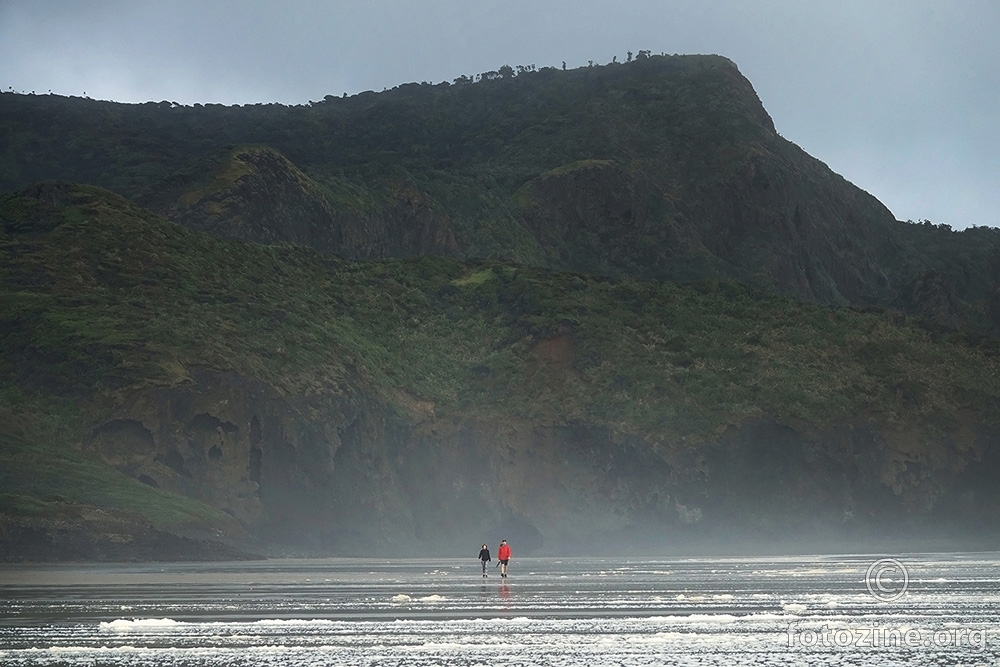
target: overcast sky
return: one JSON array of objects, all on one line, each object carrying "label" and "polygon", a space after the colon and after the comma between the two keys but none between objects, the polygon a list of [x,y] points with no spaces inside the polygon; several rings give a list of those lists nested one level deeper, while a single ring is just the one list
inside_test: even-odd
[{"label": "overcast sky", "polygon": [[899,219],[926,219],[959,227],[1000,224],[1000,0],[754,0],[709,2],[705,0],[412,1],[396,0],[260,1],[167,0],[83,1],[0,0],[0,88],[134,102],[153,101],[244,103],[273,101],[292,104],[417,81],[438,82],[498,68],[502,64],[573,67],[625,58],[626,50],[674,53],[718,53],[733,59],[753,84],[779,132],[885,203]]}]

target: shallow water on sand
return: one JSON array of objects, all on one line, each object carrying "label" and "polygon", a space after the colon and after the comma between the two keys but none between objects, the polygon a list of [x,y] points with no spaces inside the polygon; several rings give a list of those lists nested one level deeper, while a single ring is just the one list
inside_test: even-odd
[{"label": "shallow water on sand", "polygon": [[868,571],[878,557],[852,556],[728,559],[515,559],[508,579],[501,580],[495,569],[483,580],[477,560],[284,560],[244,563],[44,565],[5,565],[0,571],[0,665],[510,665],[808,665],[1000,665],[1000,557],[996,554],[902,555],[880,575]]}]

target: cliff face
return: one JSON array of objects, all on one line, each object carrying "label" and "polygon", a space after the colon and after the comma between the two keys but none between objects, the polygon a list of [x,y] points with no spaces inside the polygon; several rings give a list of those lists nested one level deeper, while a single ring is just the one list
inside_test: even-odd
[{"label": "cliff face", "polygon": [[425,553],[462,554],[474,544],[503,535],[524,553],[680,548],[696,545],[769,541],[799,549],[814,539],[874,540],[888,536],[917,542],[926,535],[949,535],[968,540],[995,532],[1000,496],[992,478],[1000,461],[1000,433],[970,421],[936,437],[863,419],[818,430],[762,416],[697,447],[649,443],[598,423],[459,420],[434,416],[432,406],[409,400],[410,413],[402,413],[351,389],[337,399],[287,397],[255,380],[198,370],[189,384],[134,393],[86,436],[82,448],[144,483],[202,500],[237,518],[250,536],[228,536],[249,550],[354,555]]},{"label": "cliff face", "polygon": [[780,290],[825,303],[878,304],[893,298],[899,288],[893,267],[898,257],[907,254],[900,230],[891,213],[873,197],[849,183],[787,141],[776,139],[761,154],[750,158],[712,192],[702,192],[700,197],[687,197],[684,216],[689,228],[711,253],[745,274],[756,270]]},{"label": "cliff face", "polygon": [[[772,134],[751,145],[734,145],[735,152],[746,151],[734,164],[719,164],[710,182],[652,173],[648,162],[620,163],[607,160],[584,160],[559,167],[528,182],[516,195],[522,221],[545,250],[548,265],[581,272],[665,279],[697,280],[709,277],[735,279],[824,303],[879,304],[895,298],[900,288],[891,268],[908,255],[898,224],[886,208],[789,143]],[[700,168],[695,155],[687,155],[684,173]]]},{"label": "cliff face", "polygon": [[320,550],[337,546],[362,553],[371,548],[383,553],[408,513],[387,462],[384,415],[369,404],[369,398],[353,390],[341,396],[289,397],[259,381],[229,373],[196,370],[188,383],[180,386],[153,388],[132,393],[99,425],[92,429],[83,440],[83,450],[150,486],[188,496],[223,510],[259,539]]},{"label": "cliff face", "polygon": [[229,531],[193,531],[193,535],[182,535],[155,527],[139,513],[67,503],[43,518],[22,515],[5,507],[0,512],[0,562],[34,561],[39,562],[63,561],[78,562],[99,561],[197,561],[257,559],[259,555],[245,549],[251,542],[245,532],[235,527]]}]

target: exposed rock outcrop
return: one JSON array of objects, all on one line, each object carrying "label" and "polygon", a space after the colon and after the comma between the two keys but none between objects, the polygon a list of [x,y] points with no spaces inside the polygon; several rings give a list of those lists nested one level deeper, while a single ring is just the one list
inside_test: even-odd
[{"label": "exposed rock outcrop", "polygon": [[649,443],[599,424],[565,421],[542,424],[510,419],[502,423],[441,417],[425,410],[409,414],[346,385],[340,397],[293,398],[250,379],[198,370],[192,384],[135,393],[91,433],[84,447],[110,464],[146,483],[202,500],[231,514],[270,551],[359,555],[382,553],[460,553],[471,543],[502,534],[526,554],[630,548],[674,548],[729,539],[795,544],[818,538],[872,539],[881,535],[915,540],[927,530],[974,537],[973,528],[995,530],[1000,496],[988,478],[1000,463],[1000,440],[995,432],[968,423],[934,437],[864,420],[820,430],[764,418],[728,430],[715,441],[695,447]]}]

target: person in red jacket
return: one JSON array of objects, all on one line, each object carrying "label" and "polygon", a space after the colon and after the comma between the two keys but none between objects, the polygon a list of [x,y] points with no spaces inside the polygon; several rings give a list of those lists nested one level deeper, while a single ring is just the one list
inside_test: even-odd
[{"label": "person in red jacket", "polygon": [[511,557],[511,550],[506,540],[502,540],[497,552],[497,558],[500,565],[502,578],[506,578],[507,576],[508,563]]}]

